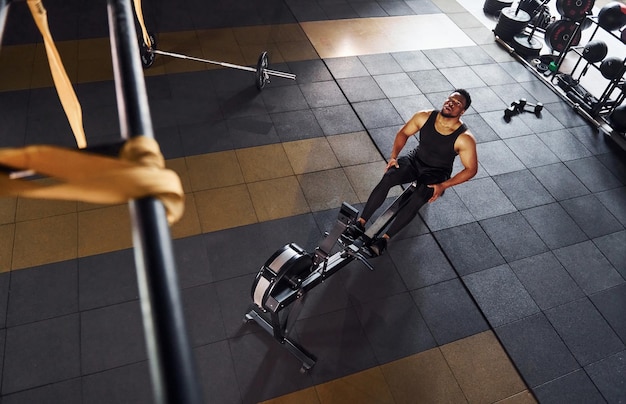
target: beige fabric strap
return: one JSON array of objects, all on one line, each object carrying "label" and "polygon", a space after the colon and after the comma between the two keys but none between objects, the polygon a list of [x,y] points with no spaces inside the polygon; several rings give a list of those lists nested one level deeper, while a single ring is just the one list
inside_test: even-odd
[{"label": "beige fabric strap", "polygon": [[144,43],[149,49],[152,45],[152,44],[144,22],[143,14],[142,9],[141,0],[134,0],[134,4],[135,12],[136,15],[141,28]]},{"label": "beige fabric strap", "polygon": [[86,139],[83,126],[82,115],[82,110],[70,81],[63,65],[61,59],[51,35],[48,25],[47,12],[40,0],[27,0],[27,3],[33,16],[33,18],[43,37],[47,55],[53,80],[63,107],[77,142],[78,147],[82,148],[86,147]]},{"label": "beige fabric strap", "polygon": [[52,146],[38,145],[21,148],[0,148],[0,164],[19,170],[32,170],[37,173],[51,178],[55,183],[45,185],[30,181],[10,178],[6,173],[0,174],[0,196],[17,196],[40,199],[72,200],[94,203],[113,204],[124,203],[130,200],[150,196],[156,197],[162,201],[166,210],[168,222],[173,224],[180,219],[184,211],[184,193],[180,179],[176,172],[164,168],[165,163],[157,142],[151,138],[140,136],[128,140],[121,151],[119,159],[81,151]]}]

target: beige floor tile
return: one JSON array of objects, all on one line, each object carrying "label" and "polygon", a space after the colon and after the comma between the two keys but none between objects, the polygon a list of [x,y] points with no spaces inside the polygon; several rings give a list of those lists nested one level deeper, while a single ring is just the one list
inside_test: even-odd
[{"label": "beige floor tile", "polygon": [[232,29],[239,45],[249,45],[253,44],[258,45],[265,45],[271,42],[271,36],[272,26],[268,25],[263,25],[257,26],[237,27]]},{"label": "beige floor tile", "polygon": [[265,221],[297,215],[310,212],[310,208],[295,176],[274,179],[247,184],[251,199],[259,221]]},{"label": "beige floor tile", "polygon": [[15,241],[13,251],[12,269],[19,269],[76,258],[78,241],[77,214],[73,213],[36,220],[16,223],[15,232]]},{"label": "beige floor tile", "polygon": [[217,188],[244,183],[244,178],[240,168],[236,153],[232,151],[221,152],[192,156],[185,158],[187,165],[191,188],[194,191],[198,191]]},{"label": "beige floor tile", "polygon": [[306,34],[300,25],[300,24],[295,23],[289,24],[281,24],[272,26],[271,35],[271,40],[276,43],[287,42],[308,41]]},{"label": "beige floor tile", "polygon": [[22,90],[30,88],[32,72],[32,66],[6,65],[0,65],[0,88],[3,91],[11,91]]},{"label": "beige floor tile", "polygon": [[317,393],[321,404],[367,403],[390,404],[395,404],[394,400],[386,380],[380,368],[376,367],[316,386]]},{"label": "beige floor tile", "polygon": [[343,167],[360,164],[368,163],[378,161],[382,161],[383,157],[372,141],[366,131],[352,133],[332,136],[327,138],[332,148],[340,163]]},{"label": "beige floor tile", "polygon": [[507,355],[495,336],[490,330],[446,345],[440,348],[468,400],[473,403],[492,403],[524,391],[526,387]]},{"label": "beige floor tile", "polygon": [[0,52],[0,66],[7,65],[20,66],[29,65],[33,63],[37,46],[37,44],[27,44],[23,45],[3,45]]},{"label": "beige floor tile", "polygon": [[293,175],[294,173],[286,154],[282,144],[273,144],[270,145],[254,147],[236,150],[237,157],[246,183],[248,183],[277,178]]},{"label": "beige floor tile", "polygon": [[458,26],[463,29],[464,28],[479,28],[484,26],[478,19],[474,17],[471,13],[464,11],[465,12],[453,13],[447,14],[450,19]]},{"label": "beige floor tile", "polygon": [[358,198],[345,173],[342,169],[333,169],[324,171],[299,175],[298,178],[306,198],[310,207],[313,212],[340,207],[344,201],[353,204],[358,202]]},{"label": "beige floor tile", "polygon": [[195,202],[203,234],[210,232],[226,229],[258,222],[252,202],[246,185],[242,184],[233,186],[197,192],[195,194]]},{"label": "beige floor tile", "polygon": [[215,29],[197,30],[196,33],[198,40],[202,47],[208,47],[212,46],[217,47],[228,47],[230,48],[239,46],[238,45],[237,39],[233,30],[233,28],[225,28],[221,29]]},{"label": "beige floor tile", "polygon": [[283,57],[287,61],[294,61],[311,60],[320,59],[315,49],[311,43],[307,39],[306,41],[286,42],[282,42],[275,44]]},{"label": "beige floor tile", "polygon": [[433,2],[442,12],[447,13],[456,13],[465,11],[465,9],[455,0],[433,0]]},{"label": "beige floor tile", "polygon": [[401,404],[427,403],[431,404],[444,403],[462,403],[466,402],[462,392],[452,373],[439,349],[433,349],[380,366],[388,382],[396,403]]},{"label": "beige floor tile", "polygon": [[84,83],[98,81],[104,81],[113,80],[113,68],[110,60],[98,59],[88,59],[84,60],[79,60],[78,65],[77,83]]},{"label": "beige floor tile", "polygon": [[111,57],[110,39],[106,37],[99,38],[83,39],[78,42],[78,60],[108,60],[110,63]]},{"label": "beige floor tile", "polygon": [[301,174],[329,169],[339,168],[340,165],[326,137],[315,138],[283,143],[283,146],[295,174]]},{"label": "beige floor tile", "polygon": [[44,199],[18,198],[17,205],[16,221],[24,221],[65,214],[77,212],[77,203],[73,201],[43,200]]},{"label": "beige floor tile", "polygon": [[314,387],[304,389],[276,398],[258,403],[261,404],[320,404],[316,391]]},{"label": "beige floor tile", "polygon": [[171,226],[171,234],[172,238],[181,238],[200,234],[202,233],[198,214],[196,206],[195,196],[192,192],[185,195],[185,210],[181,219],[176,223]]},{"label": "beige floor tile", "polygon": [[166,168],[173,170],[177,173],[182,183],[184,192],[189,193],[194,189],[192,187],[187,164],[187,160],[184,158],[178,158],[176,159],[170,159],[165,161]]},{"label": "beige floor tile", "polygon": [[531,392],[527,390],[499,401],[497,401],[497,404],[536,404],[537,401]]},{"label": "beige floor tile", "polygon": [[0,225],[0,273],[7,272],[11,270],[11,266],[13,253],[14,239],[15,233],[15,224],[6,224],[4,225]]},{"label": "beige floor tile", "polygon": [[89,256],[102,253],[120,250],[132,247],[132,233],[131,229],[129,207],[126,205],[118,205],[114,206],[80,212],[78,215],[78,251],[79,257]]},{"label": "beige floor tile", "polygon": [[54,85],[53,79],[51,74],[49,65],[46,63],[35,63],[32,68],[32,75],[31,79],[30,88],[40,88],[53,87]]},{"label": "beige floor tile", "polygon": [[0,224],[14,223],[16,218],[17,198],[3,197],[0,200]]},{"label": "beige floor tile", "polygon": [[[347,167],[343,169],[357,195],[360,202],[365,203],[373,189],[383,176],[386,162],[376,162],[375,163],[371,163]],[[398,195],[403,191],[399,186],[392,189],[387,197],[394,197]]]}]

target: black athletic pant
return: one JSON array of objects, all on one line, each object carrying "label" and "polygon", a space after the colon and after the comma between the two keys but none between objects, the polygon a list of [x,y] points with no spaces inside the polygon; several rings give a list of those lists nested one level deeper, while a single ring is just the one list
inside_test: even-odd
[{"label": "black athletic pant", "polygon": [[400,168],[390,167],[380,181],[375,187],[370,195],[362,213],[361,217],[367,221],[384,202],[391,188],[397,185],[409,183],[416,181],[417,187],[407,203],[398,213],[394,221],[386,232],[388,236],[392,237],[409,223],[410,223],[417,214],[420,208],[432,197],[433,189],[426,185],[440,183],[450,178],[450,173],[445,169],[429,167],[423,164],[417,157],[407,156],[402,156],[397,161]]}]

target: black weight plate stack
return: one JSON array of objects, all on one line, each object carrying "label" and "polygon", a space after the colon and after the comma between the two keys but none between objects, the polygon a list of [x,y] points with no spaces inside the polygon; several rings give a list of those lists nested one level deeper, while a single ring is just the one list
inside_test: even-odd
[{"label": "black weight plate stack", "polygon": [[564,18],[573,21],[580,21],[586,18],[590,12],[591,12],[596,0],[557,0],[556,4],[556,8],[560,15]]},{"label": "black weight plate stack", "polygon": [[514,36],[522,32],[530,20],[530,16],[527,12],[517,8],[505,7],[501,11],[496,27],[494,29],[494,33],[504,41],[509,42],[513,39]]},{"label": "black weight plate stack", "polygon": [[156,39],[153,33],[148,32],[148,34],[151,44],[150,48],[145,44],[143,38],[140,38],[139,43],[141,61],[143,69],[151,67],[154,62],[155,58],[155,54],[151,50],[156,48]]},{"label": "black weight plate stack", "polygon": [[521,56],[526,57],[538,57],[543,46],[541,42],[532,36],[524,33],[519,34],[515,35],[511,43],[512,48]]},{"label": "black weight plate stack", "polygon": [[568,20],[562,19],[553,22],[546,28],[545,35],[545,43],[554,51],[561,52],[565,51],[568,46],[577,46],[580,42],[581,36],[581,32],[578,28],[576,22]]},{"label": "black weight plate stack", "polygon": [[268,81],[265,71],[268,67],[269,63],[268,59],[268,55],[266,51],[265,51],[260,54],[258,59],[256,71],[255,76],[255,85],[260,92],[265,86]]},{"label": "black weight plate stack", "polygon": [[498,17],[500,13],[503,8],[512,6],[513,0],[486,0],[483,7],[483,11],[487,14]]}]

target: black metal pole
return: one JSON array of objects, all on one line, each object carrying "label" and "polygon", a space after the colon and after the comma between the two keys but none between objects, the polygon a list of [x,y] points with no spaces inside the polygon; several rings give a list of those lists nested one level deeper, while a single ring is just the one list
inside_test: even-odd
[{"label": "black metal pole", "polygon": [[[162,203],[151,197],[131,201],[129,205],[132,223],[136,267],[147,347],[153,386],[155,402],[173,404],[194,404],[202,402],[202,396],[185,324],[170,232]],[[121,132],[124,139],[141,135],[154,137],[148,103],[132,9],[130,0],[108,0],[108,13],[112,55]]]}]

